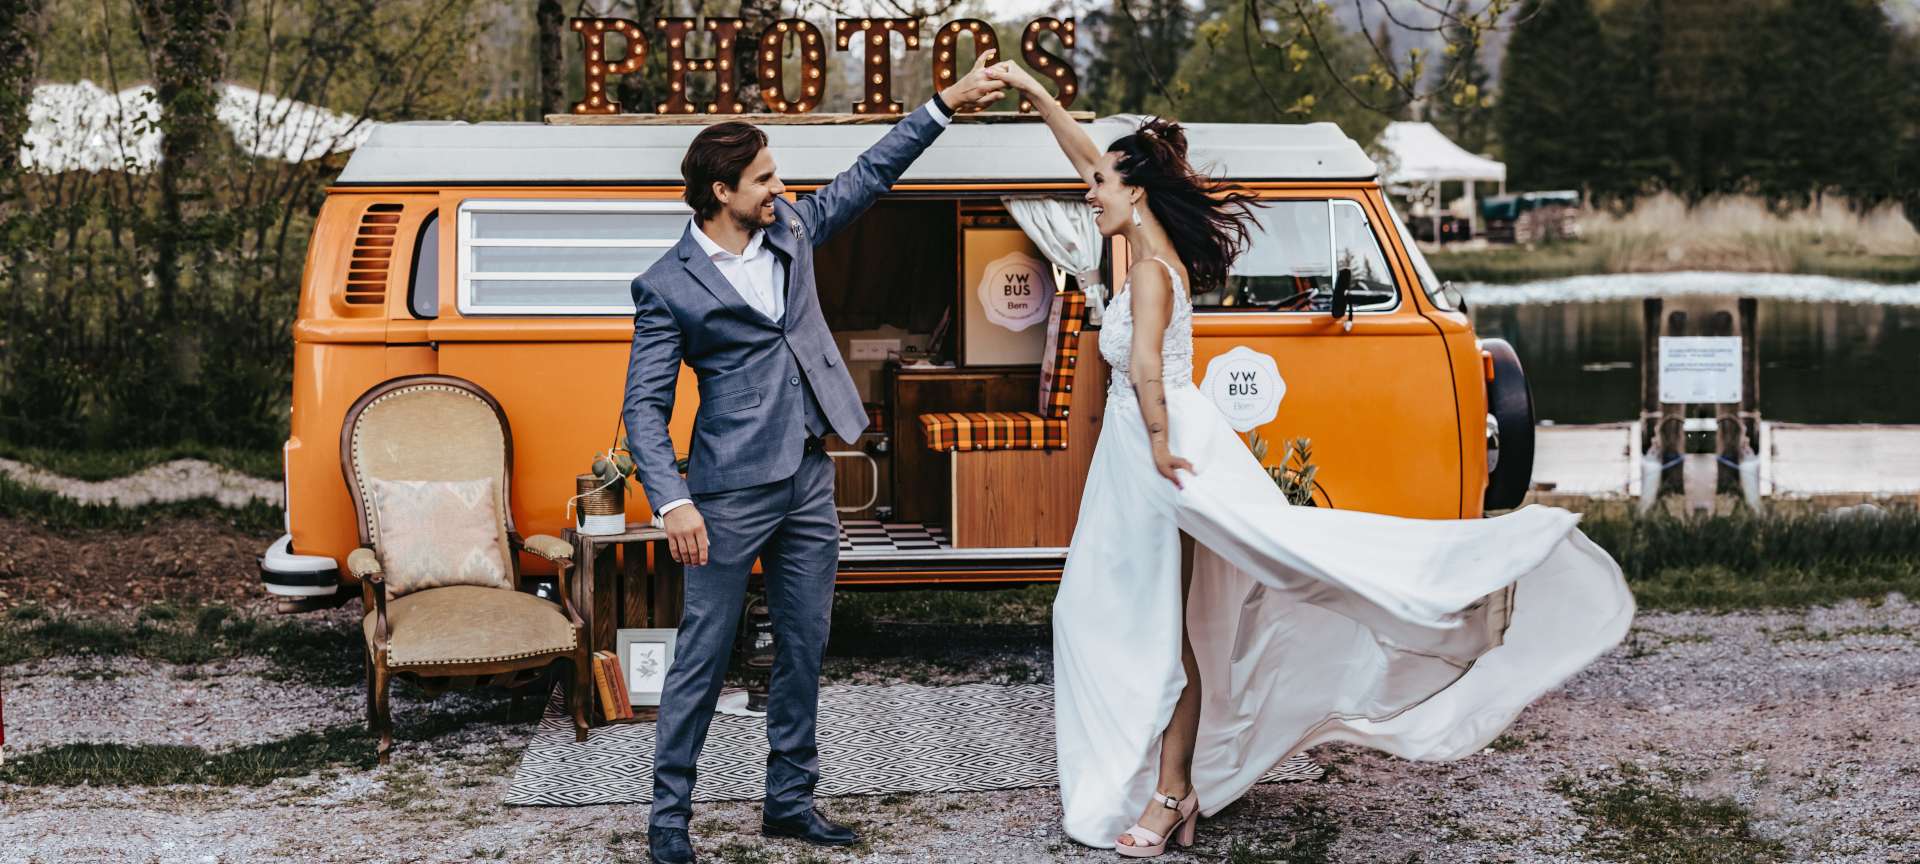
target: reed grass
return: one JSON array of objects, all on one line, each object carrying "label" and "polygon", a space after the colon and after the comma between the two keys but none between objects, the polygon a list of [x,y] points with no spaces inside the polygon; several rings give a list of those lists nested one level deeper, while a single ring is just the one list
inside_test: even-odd
[{"label": "reed grass", "polygon": [[1812,206],[1779,212],[1754,196],[1716,196],[1690,206],[1676,196],[1664,193],[1639,200],[1631,211],[1619,213],[1596,209],[1581,216],[1581,240],[1542,243],[1531,247],[1497,247],[1429,255],[1429,260],[1441,277],[1458,281],[1509,282],[1609,273],[1700,271],[1804,273],[1897,283],[1920,282],[1920,234],[1896,205],[1888,204],[1860,211],[1839,198],[1827,197]]}]

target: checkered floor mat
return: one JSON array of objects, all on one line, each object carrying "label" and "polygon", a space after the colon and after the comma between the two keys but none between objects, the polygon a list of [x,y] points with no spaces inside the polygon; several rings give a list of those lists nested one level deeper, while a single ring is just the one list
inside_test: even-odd
[{"label": "checkered floor mat", "polygon": [[840,552],[882,552],[942,549],[950,548],[950,542],[944,528],[918,523],[886,523],[870,520],[843,520],[839,544]]},{"label": "checkered floor mat", "polygon": [[[1051,686],[977,684],[949,687],[901,685],[830,685],[821,691],[818,734],[822,779],[816,793],[823,797],[896,793],[976,791],[1049,786],[1057,782]],[[561,806],[650,802],[654,726],[649,722],[593,728],[586,743],[574,743],[570,719],[557,695],[530,742],[504,799],[510,805]],[[696,801],[757,800],[763,795],[766,740],[763,719],[716,714],[700,761]],[[1277,765],[1261,782],[1305,781],[1320,778],[1325,771],[1302,754]]]}]

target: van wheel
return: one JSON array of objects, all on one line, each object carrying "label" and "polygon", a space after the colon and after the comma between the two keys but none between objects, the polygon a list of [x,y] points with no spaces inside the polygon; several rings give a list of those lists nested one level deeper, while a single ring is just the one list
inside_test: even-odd
[{"label": "van wheel", "polygon": [[1487,384],[1488,409],[1498,431],[1497,459],[1493,459],[1483,502],[1486,510],[1512,509],[1521,503],[1530,486],[1535,444],[1535,419],[1530,389],[1517,354],[1507,341],[1495,338],[1481,340],[1481,348],[1491,354],[1494,367],[1494,379]]}]

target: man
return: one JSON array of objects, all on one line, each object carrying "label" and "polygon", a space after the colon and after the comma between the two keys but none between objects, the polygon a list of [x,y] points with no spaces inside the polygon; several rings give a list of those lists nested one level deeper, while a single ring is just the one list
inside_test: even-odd
[{"label": "man", "polygon": [[[768,703],[768,754],[763,832],[824,845],[856,843],[856,832],[828,820],[812,806],[819,771],[815,735],[819,676],[838,566],[838,518],[834,508],[833,467],[821,443],[827,433],[852,442],[867,426],[867,415],[818,305],[812,251],[865,210],[944,129],[955,109],[997,101],[1005,86],[983,73],[992,53],[983,51],[970,73],[909,115],[833,181],[797,203],[788,202],[764,133],[747,123],[727,122],[707,128],[694,139],[682,163],[686,200],[697,213],[678,244],[631,284],[637,314],[623,412],[640,482],[664,523],[673,559],[686,565],[685,603],[674,660],[665,683],[657,726],[649,851],[658,864],[681,864],[695,860],[687,829],[696,768],[725,672],[752,564],[761,560],[777,642]],[[686,478],[678,475],[668,429],[681,362],[697,371],[700,396]]]}]

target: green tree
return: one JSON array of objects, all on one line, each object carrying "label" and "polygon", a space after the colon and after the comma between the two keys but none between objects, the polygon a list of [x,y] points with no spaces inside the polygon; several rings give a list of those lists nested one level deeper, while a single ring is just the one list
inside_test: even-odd
[{"label": "green tree", "polygon": [[1501,92],[1494,111],[1512,181],[1523,188],[1591,188],[1606,168],[1621,137],[1612,98],[1605,92],[1614,63],[1589,0],[1527,0],[1521,5],[1504,61]]},{"label": "green tree", "polygon": [[1490,85],[1491,77],[1482,59],[1482,36],[1472,28],[1454,22],[1444,29],[1445,45],[1440,72],[1441,79],[1431,99],[1435,107],[1429,113],[1429,120],[1465,150],[1484,153],[1488,148],[1491,130],[1492,91]]},{"label": "green tree", "polygon": [[1171,97],[1151,98],[1149,108],[1190,121],[1221,122],[1334,122],[1357,141],[1372,142],[1388,121],[1387,115],[1362,104],[1386,104],[1391,94],[1377,82],[1377,76],[1361,76],[1361,81],[1342,80],[1333,69],[1366,69],[1375,62],[1363,38],[1344,30],[1323,6],[1299,18],[1285,13],[1270,23],[1260,20],[1251,0],[1229,0],[1209,10],[1208,18],[1196,28],[1194,43],[1181,60]]},{"label": "green tree", "polygon": [[1179,67],[1180,59],[1193,40],[1194,15],[1183,0],[1112,0],[1109,6],[1088,12],[1081,19],[1082,32],[1094,34],[1092,56],[1086,66],[1087,107],[1101,114],[1145,112],[1152,97],[1164,97]]},{"label": "green tree", "polygon": [[1893,187],[1902,202],[1910,222],[1920,226],[1920,28],[1910,28],[1902,33],[1896,44],[1896,80],[1902,82],[1900,115],[1903,125],[1900,158]]},{"label": "green tree", "polygon": [[1894,78],[1894,31],[1882,5],[1872,0],[1788,0],[1762,18],[1756,45],[1748,54],[1748,90],[1761,95],[1750,134],[1758,152],[1751,162],[1751,177],[1762,192],[1777,201],[1800,203],[1832,189],[1863,205],[1890,198],[1889,179],[1897,174],[1901,133],[1900,82]]}]

